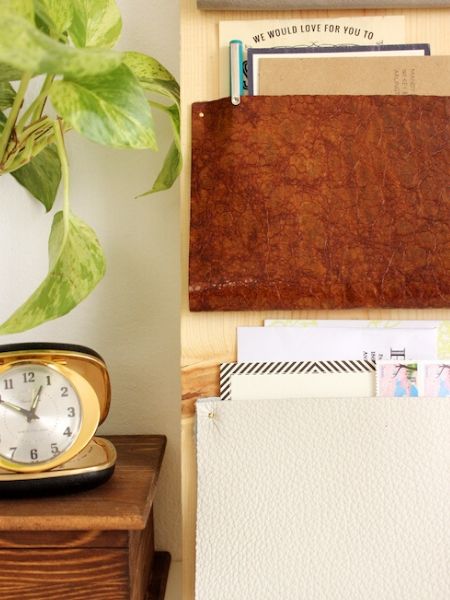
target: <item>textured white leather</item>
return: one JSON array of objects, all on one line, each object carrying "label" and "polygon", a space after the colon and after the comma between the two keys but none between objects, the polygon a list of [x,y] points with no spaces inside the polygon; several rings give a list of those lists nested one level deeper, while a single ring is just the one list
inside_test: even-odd
[{"label": "textured white leather", "polygon": [[348,398],[344,399],[318,399],[268,400],[230,402],[210,401],[197,403],[198,497],[196,579],[196,600],[450,600],[450,400],[418,398]]}]

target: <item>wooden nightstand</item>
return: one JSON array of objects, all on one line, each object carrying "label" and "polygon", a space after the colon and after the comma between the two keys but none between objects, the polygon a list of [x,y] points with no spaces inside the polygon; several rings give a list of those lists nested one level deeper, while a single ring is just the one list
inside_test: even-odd
[{"label": "wooden nightstand", "polygon": [[35,499],[0,500],[0,596],[2,600],[64,600],[163,600],[171,556],[165,552],[155,552],[152,506],[166,442],[165,436],[111,436],[111,440],[117,448],[118,458],[114,475],[106,484],[92,490],[72,495]]}]

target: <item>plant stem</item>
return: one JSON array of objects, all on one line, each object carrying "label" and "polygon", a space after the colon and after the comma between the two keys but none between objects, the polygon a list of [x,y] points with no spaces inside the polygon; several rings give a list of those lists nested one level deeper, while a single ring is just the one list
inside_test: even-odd
[{"label": "plant stem", "polygon": [[16,122],[18,114],[22,105],[28,84],[32,76],[32,73],[25,73],[22,77],[13,105],[10,111],[3,131],[0,137],[0,162],[3,162],[4,154],[12,131]]},{"label": "plant stem", "polygon": [[21,136],[21,141],[25,140],[31,135],[37,132],[42,129],[43,130],[47,130],[53,126],[53,123],[49,117],[47,116],[35,121],[25,128],[23,132],[23,136]]},{"label": "plant stem", "polygon": [[23,114],[17,124],[17,129],[19,133],[24,129],[31,115],[31,123],[40,119],[41,118],[43,109],[51,86],[55,75],[51,75],[47,75],[44,81],[39,94],[29,106]]},{"label": "plant stem", "polygon": [[36,101],[40,100],[37,104],[36,109],[33,115],[33,121],[41,118],[44,107],[52,84],[55,76],[52,74],[48,74],[45,79],[38,98],[37,97]]},{"label": "plant stem", "polygon": [[[29,162],[42,151],[45,147],[54,142],[54,132],[52,127],[44,137],[37,138],[36,134],[27,140],[27,142],[20,152],[11,156],[5,164],[3,172],[11,173],[22,167]],[[31,144],[31,151],[29,155],[25,155],[28,144]],[[3,173],[0,169],[0,175]]]},{"label": "plant stem", "polygon": [[[45,117],[39,122],[41,127],[37,127],[37,123],[30,125],[25,131],[19,147],[14,148],[6,158],[5,162],[0,167],[0,176],[4,173],[11,173],[25,165],[33,158],[39,154],[44,148],[51,144],[56,143],[55,124],[49,117]],[[24,157],[24,149],[32,138],[32,151],[30,156]],[[60,125],[63,129],[64,134],[72,129],[61,120]]]},{"label": "plant stem", "polygon": [[[42,144],[39,145],[39,148],[35,147],[36,143],[42,140],[42,136],[47,136],[47,144],[50,143],[48,136],[54,136],[53,123],[48,116],[34,123],[27,127],[20,139],[13,144],[9,144],[4,154],[2,166],[0,172],[11,172],[20,166],[27,163],[31,158],[39,153],[43,148]],[[25,161],[24,153],[26,147],[27,158]]]},{"label": "plant stem", "polygon": [[63,133],[63,122],[59,119],[54,123],[55,141],[60,160],[63,184],[63,211],[64,231],[67,233],[69,229],[70,203],[69,196],[69,168]]}]

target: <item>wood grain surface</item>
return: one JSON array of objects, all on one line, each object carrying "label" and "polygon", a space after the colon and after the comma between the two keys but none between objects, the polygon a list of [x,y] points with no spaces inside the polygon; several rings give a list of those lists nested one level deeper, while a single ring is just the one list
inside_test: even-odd
[{"label": "wood grain surface", "polygon": [[63,548],[128,548],[129,536],[128,531],[121,530],[105,531],[94,530],[84,531],[70,530],[68,531],[0,531],[0,550],[6,548],[24,549],[37,547],[42,548],[52,548],[56,547]]},{"label": "wood grain surface", "polygon": [[118,454],[118,460],[113,477],[105,484],[95,489],[71,495],[50,497],[40,499],[0,500],[0,531],[77,530],[124,530],[144,528],[152,505],[166,442],[165,436],[111,436],[111,440],[116,447]]},{"label": "wood grain surface", "polygon": [[0,570],[0,584],[1,596],[3,600],[60,600],[129,600],[128,571],[128,554],[127,550],[109,549],[92,549],[88,552],[83,549],[69,549],[56,551],[53,549],[39,550],[0,550],[0,558],[2,566]]},{"label": "wood grain surface", "polygon": [[111,440],[117,448],[118,459],[115,473],[110,481],[94,490],[65,496],[44,498],[5,500],[0,501],[0,598],[4,600],[88,600],[162,600],[171,556],[164,552],[163,560],[154,561],[154,535],[152,505],[166,442],[165,436],[112,436]]},{"label": "wood grain surface", "polygon": [[216,395],[218,391],[218,365],[222,362],[236,360],[236,326],[261,325],[265,318],[350,319],[450,319],[450,309],[407,310],[367,310],[361,309],[337,311],[298,311],[190,313],[188,307],[188,256],[190,177],[190,110],[192,102],[219,99],[218,62],[218,23],[222,20],[247,20],[331,17],[372,15],[406,15],[406,42],[430,42],[432,54],[450,54],[450,9],[371,10],[325,11],[276,11],[272,12],[254,11],[201,11],[196,8],[196,0],[181,0],[181,80],[183,116],[182,123],[183,152],[185,165],[181,180],[182,296],[181,333],[182,341],[182,451],[183,535],[183,600],[193,600],[195,575],[195,518],[196,496],[195,441],[194,435],[195,416],[195,401],[198,397]]},{"label": "wood grain surface", "polygon": [[155,553],[154,546],[153,511],[151,512],[147,526],[144,530],[135,530],[129,532],[129,568],[130,588],[132,592],[129,600],[139,600],[145,596]]}]

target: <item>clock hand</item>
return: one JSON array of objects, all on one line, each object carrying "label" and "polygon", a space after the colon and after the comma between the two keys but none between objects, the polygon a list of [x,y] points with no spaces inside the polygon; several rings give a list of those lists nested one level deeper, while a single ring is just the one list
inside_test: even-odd
[{"label": "clock hand", "polygon": [[[30,416],[30,411],[24,408],[4,400],[0,399],[0,404],[4,404],[5,406],[18,412],[22,414],[27,417],[28,420]],[[33,418],[39,418],[37,416]]]},{"label": "clock hand", "polygon": [[28,422],[32,422],[30,421],[34,419],[39,419],[39,418],[36,414],[36,410],[39,402],[40,400],[40,396],[43,388],[42,384],[38,390],[32,401],[31,407],[27,418]]}]

